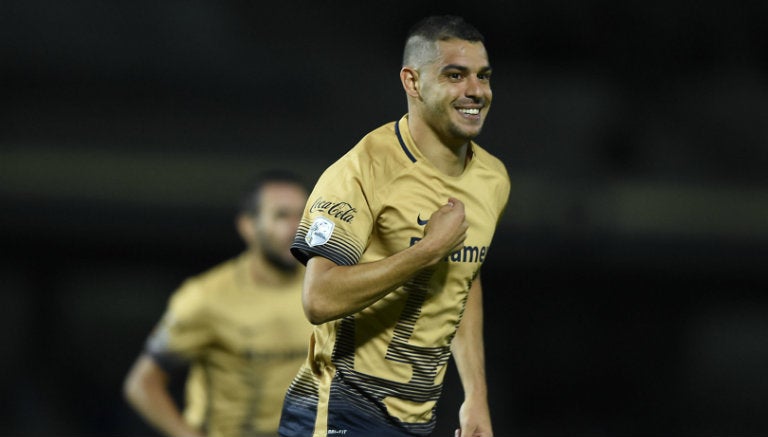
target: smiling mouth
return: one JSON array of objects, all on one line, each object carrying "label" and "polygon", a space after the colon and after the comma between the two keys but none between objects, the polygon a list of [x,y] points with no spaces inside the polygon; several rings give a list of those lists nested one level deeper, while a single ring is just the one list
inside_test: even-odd
[{"label": "smiling mouth", "polygon": [[462,113],[462,114],[474,116],[475,115],[479,115],[481,109],[477,108],[459,108],[458,111]]}]

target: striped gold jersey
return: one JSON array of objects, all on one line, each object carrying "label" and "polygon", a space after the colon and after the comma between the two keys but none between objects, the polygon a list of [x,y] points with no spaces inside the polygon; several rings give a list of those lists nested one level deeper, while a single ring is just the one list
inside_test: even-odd
[{"label": "striped gold jersey", "polygon": [[276,435],[283,399],[287,388],[307,354],[307,341],[312,331],[301,307],[302,266],[292,282],[282,287],[256,286],[251,278],[248,253],[244,253],[188,280],[173,294],[164,315],[147,341],[147,351],[159,365],[169,371],[181,364],[190,364],[186,386],[184,416],[191,425],[206,432],[209,437],[227,436]]},{"label": "striped gold jersey", "polygon": [[473,142],[468,163],[462,175],[452,178],[440,172],[420,153],[408,131],[407,115],[371,132],[321,175],[308,201],[292,250],[295,256],[305,264],[311,256],[322,256],[342,265],[372,262],[392,255],[418,242],[424,236],[424,228],[431,214],[453,197],[463,202],[469,227],[464,247],[450,254],[437,266],[421,271],[405,284],[358,313],[315,327],[309,358],[288,390],[280,431],[282,436],[336,435],[355,436],[428,435],[435,426],[437,401],[441,391],[452,340],[460,323],[471,284],[487,256],[497,224],[506,205],[510,190],[509,178],[503,163]]}]

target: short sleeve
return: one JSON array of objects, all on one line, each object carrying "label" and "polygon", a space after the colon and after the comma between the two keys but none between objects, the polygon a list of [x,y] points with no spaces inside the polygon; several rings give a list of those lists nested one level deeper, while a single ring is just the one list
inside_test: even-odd
[{"label": "short sleeve", "polygon": [[329,259],[340,265],[353,265],[357,263],[368,243],[373,226],[373,213],[371,203],[373,192],[366,170],[369,166],[361,162],[355,154],[348,153],[324,172],[318,180],[309,198],[291,250],[295,257],[304,264],[313,256],[318,255]]},{"label": "short sleeve", "polygon": [[160,321],[148,338],[146,345],[146,351],[161,367],[168,371],[181,366],[201,355],[205,347],[211,342],[213,334],[206,312],[202,289],[196,286],[194,280],[189,280],[172,295],[167,308]]}]

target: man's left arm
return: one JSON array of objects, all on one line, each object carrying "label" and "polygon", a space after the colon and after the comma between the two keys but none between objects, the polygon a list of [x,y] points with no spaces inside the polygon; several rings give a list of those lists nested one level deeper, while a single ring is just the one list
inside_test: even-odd
[{"label": "man's left arm", "polygon": [[483,308],[481,279],[479,273],[471,286],[462,320],[452,344],[451,349],[463,387],[464,395],[464,401],[459,411],[460,429],[457,429],[457,436],[466,437],[492,437],[493,434],[487,397],[487,386],[485,372],[485,364],[483,334]]}]

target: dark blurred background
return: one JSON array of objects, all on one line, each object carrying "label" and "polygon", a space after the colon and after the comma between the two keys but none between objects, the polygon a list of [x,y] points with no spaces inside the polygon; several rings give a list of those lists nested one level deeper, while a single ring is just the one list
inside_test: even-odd
[{"label": "dark blurred background", "polygon": [[[309,182],[368,131],[405,113],[405,102],[398,76],[402,43],[407,28],[426,13],[462,14],[485,33],[494,71],[494,105],[479,143],[504,160],[514,181],[510,203],[485,267],[487,368],[495,429],[498,436],[579,435],[768,435],[768,37],[767,2],[547,0],[483,2],[324,2],[8,0],[0,3],[0,243],[1,419],[3,436],[155,436],[121,400],[121,381],[172,291],[183,279],[241,251],[233,226],[233,206],[246,180],[259,169],[286,165],[303,173]],[[453,368],[447,379],[437,435],[451,436],[461,395]]]}]

